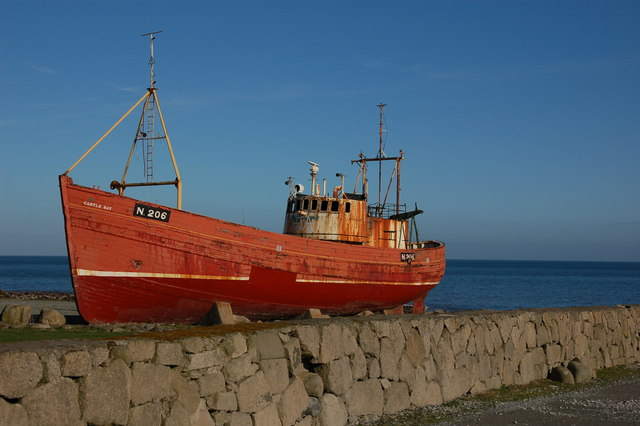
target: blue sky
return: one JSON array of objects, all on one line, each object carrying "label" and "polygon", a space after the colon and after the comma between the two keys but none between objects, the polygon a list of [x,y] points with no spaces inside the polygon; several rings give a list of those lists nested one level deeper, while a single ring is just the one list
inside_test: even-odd
[{"label": "blue sky", "polygon": [[[320,176],[337,186],[336,172],[343,172],[350,187],[358,171],[349,163],[361,150],[374,157],[377,147],[377,103],[386,102],[386,155],[407,154],[402,171],[403,201],[426,210],[418,220],[421,237],[446,241],[450,258],[497,259],[640,261],[640,1],[182,1],[0,1],[0,255],[64,255],[65,246],[57,178],[143,94],[148,86],[148,40],[140,34],[163,29],[156,42],[158,93],[184,181],[184,209],[280,233],[288,191],[283,183],[289,175],[308,186],[308,160],[320,163]],[[78,184],[103,186],[121,177],[137,121],[136,113],[70,174]],[[167,187],[127,192],[133,196],[171,204],[175,196]],[[140,158],[131,172],[143,171]]]}]

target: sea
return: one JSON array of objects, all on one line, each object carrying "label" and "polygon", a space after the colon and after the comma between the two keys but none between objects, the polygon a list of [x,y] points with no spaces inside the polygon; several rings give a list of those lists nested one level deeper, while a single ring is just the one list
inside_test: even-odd
[{"label": "sea", "polygon": [[[503,310],[526,308],[587,306],[605,306],[633,304],[640,304],[640,262],[582,262],[548,261],[480,260],[455,260],[448,260],[445,275],[441,283],[428,294],[424,304],[433,310],[437,309],[452,311],[484,309]],[[68,262],[66,256],[0,256],[0,289],[10,291],[45,291],[72,292]]]}]

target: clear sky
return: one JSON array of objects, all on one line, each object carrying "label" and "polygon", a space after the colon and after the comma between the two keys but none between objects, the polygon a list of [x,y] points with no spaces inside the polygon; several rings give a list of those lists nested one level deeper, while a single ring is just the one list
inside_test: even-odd
[{"label": "clear sky", "polygon": [[[308,187],[308,160],[317,162],[330,187],[340,183],[334,173],[343,172],[350,188],[358,170],[349,163],[361,150],[374,157],[377,149],[378,102],[386,102],[386,155],[406,152],[402,173],[403,201],[426,210],[418,219],[421,238],[445,240],[450,258],[495,259],[640,261],[640,1],[537,0],[533,1],[383,1],[373,0],[299,1],[16,1],[0,0],[0,255],[62,255],[66,253],[57,178],[145,93],[148,82],[148,40],[140,34],[163,29],[155,43],[158,93],[184,181],[184,209],[281,233],[288,190],[283,183],[289,175]],[[137,112],[70,174],[77,183],[108,188],[110,180],[120,179],[138,119]],[[174,195],[168,187],[145,191],[130,190],[129,195],[172,204]],[[138,156],[132,167],[141,173],[142,161]]]}]

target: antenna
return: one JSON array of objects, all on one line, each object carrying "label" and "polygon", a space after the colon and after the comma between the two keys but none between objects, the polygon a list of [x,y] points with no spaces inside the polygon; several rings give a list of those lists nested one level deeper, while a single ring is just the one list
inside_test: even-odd
[{"label": "antenna", "polygon": [[140,36],[149,36],[150,40],[150,57],[149,61],[150,69],[150,88],[153,88],[155,84],[155,73],[154,69],[155,61],[154,50],[154,46],[153,41],[157,38],[153,35],[163,32],[161,29],[160,31],[156,31],[147,33]]}]

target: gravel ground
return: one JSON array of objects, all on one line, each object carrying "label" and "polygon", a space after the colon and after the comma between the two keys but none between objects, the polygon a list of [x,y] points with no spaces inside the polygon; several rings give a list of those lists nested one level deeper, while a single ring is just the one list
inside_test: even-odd
[{"label": "gravel ground", "polygon": [[605,424],[626,425],[640,425],[640,378],[612,383],[583,390],[521,401],[496,404],[491,408],[485,411],[464,416],[452,422],[440,423],[442,425],[476,425],[480,424],[503,425],[601,425]]},{"label": "gravel ground", "polygon": [[372,426],[416,426],[425,424],[447,426],[480,425],[541,425],[545,426],[558,425],[640,425],[640,364],[624,367],[629,373],[626,378],[610,381],[597,380],[585,386],[580,386],[576,390],[558,389],[549,395],[506,402],[493,402],[470,396],[442,406],[429,407],[405,412],[392,416],[386,416],[381,419],[363,423]]}]

